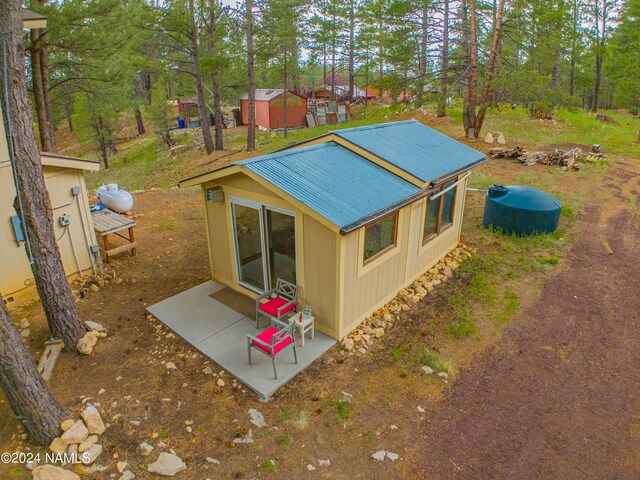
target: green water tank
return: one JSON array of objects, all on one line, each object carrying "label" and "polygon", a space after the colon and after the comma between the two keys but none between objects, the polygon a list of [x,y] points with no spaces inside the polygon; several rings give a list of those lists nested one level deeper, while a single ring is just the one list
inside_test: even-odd
[{"label": "green water tank", "polygon": [[543,191],[531,187],[521,186],[513,186],[493,185],[488,189],[483,217],[483,225],[487,228],[491,227],[501,229],[503,233],[521,235],[530,235],[536,233],[550,233],[557,229],[562,204],[558,199]]}]

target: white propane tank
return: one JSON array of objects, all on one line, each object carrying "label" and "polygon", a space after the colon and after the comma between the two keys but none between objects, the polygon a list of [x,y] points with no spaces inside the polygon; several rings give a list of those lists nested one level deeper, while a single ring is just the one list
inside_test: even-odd
[{"label": "white propane tank", "polygon": [[96,194],[97,199],[106,207],[118,213],[124,213],[129,211],[132,209],[134,201],[133,196],[127,191],[119,189],[118,184],[106,184],[108,185],[103,185],[97,189]]}]

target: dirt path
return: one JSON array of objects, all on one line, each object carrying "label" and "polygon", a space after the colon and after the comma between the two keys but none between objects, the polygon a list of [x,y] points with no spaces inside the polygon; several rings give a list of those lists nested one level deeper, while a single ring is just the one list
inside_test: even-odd
[{"label": "dirt path", "polygon": [[[629,194],[638,195],[638,177],[632,165],[622,164],[607,176],[601,195],[592,196],[580,220],[584,228],[563,269],[544,284],[539,300],[521,314],[505,332],[502,340],[489,352],[476,360],[453,384],[446,399],[430,421],[419,476],[429,479],[640,479],[640,276],[640,226]],[[605,207],[609,196],[617,197],[621,209],[609,212]]]}]

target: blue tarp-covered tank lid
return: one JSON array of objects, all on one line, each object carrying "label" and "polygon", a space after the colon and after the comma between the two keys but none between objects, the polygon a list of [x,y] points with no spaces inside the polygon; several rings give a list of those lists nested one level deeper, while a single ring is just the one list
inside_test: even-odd
[{"label": "blue tarp-covered tank lid", "polygon": [[494,185],[489,188],[487,196],[493,200],[506,206],[523,210],[542,211],[554,211],[562,208],[562,203],[557,199],[551,195],[541,190],[535,188],[524,186],[512,186]]}]

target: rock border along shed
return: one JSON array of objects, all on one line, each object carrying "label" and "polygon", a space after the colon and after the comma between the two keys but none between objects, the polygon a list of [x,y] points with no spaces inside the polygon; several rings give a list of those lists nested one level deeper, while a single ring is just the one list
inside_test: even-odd
[{"label": "rock border along shed", "polygon": [[237,162],[179,182],[181,187],[201,186],[206,206],[206,225],[212,278],[252,298],[271,286],[279,276],[300,285],[301,306],[307,303],[312,307],[317,330],[340,340],[364,319],[430,268],[459,243],[469,170],[485,161],[485,155],[413,120],[335,131],[274,153]]}]

